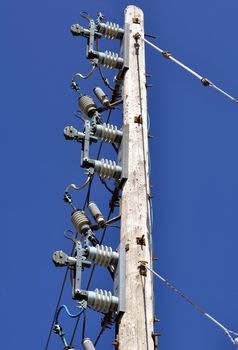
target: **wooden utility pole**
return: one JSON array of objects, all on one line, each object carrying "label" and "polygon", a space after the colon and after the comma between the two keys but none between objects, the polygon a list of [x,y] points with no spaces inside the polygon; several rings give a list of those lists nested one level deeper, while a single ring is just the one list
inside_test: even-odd
[{"label": "wooden utility pole", "polygon": [[124,112],[123,123],[124,137],[128,147],[128,179],[125,184],[122,192],[121,205],[121,242],[126,246],[126,264],[125,297],[126,311],[119,323],[118,342],[118,350],[154,350],[153,331],[153,283],[151,274],[141,267],[139,261],[144,261],[148,263],[148,266],[152,267],[152,245],[150,215],[150,192],[148,162],[148,140],[147,117],[146,75],[145,70],[144,35],[144,20],[142,10],[135,6],[128,6],[125,11],[125,25],[129,24],[130,28],[129,41],[129,69],[124,76],[123,90]]}]

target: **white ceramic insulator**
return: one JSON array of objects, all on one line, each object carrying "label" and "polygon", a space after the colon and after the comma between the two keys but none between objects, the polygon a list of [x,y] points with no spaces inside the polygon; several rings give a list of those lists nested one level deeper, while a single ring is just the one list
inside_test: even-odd
[{"label": "white ceramic insulator", "polygon": [[100,26],[100,33],[101,33],[107,38],[112,40],[118,38],[118,39],[122,38],[123,34],[124,34],[124,30],[121,28],[120,28],[118,24],[110,22],[105,22],[107,23],[101,23]]},{"label": "white ceramic insulator", "polygon": [[95,162],[94,170],[99,174],[101,178],[120,178],[122,170],[122,168],[121,167],[117,165],[115,161],[104,159],[99,160],[101,161],[97,160]]},{"label": "white ceramic insulator", "polygon": [[101,64],[107,68],[111,68],[110,69],[114,68],[118,68],[118,69],[122,68],[123,64],[123,58],[119,57],[120,56],[116,53],[109,51],[105,51],[105,53],[100,53],[99,56],[99,60]]},{"label": "white ceramic insulator", "polygon": [[109,291],[104,290],[100,289],[95,289],[95,291],[88,291],[87,294],[87,303],[92,309],[96,311],[108,313],[110,311],[116,311],[118,306],[118,298],[112,295],[113,294]]},{"label": "white ceramic insulator", "polygon": [[89,247],[88,250],[88,254],[87,258],[96,264],[106,267],[108,267],[113,264],[114,265],[116,265],[118,261],[119,257],[119,255],[117,252],[113,251],[111,247],[101,245],[97,245],[94,247]]},{"label": "white ceramic insulator", "polygon": [[117,126],[116,126],[109,124],[103,123],[102,125],[98,124],[95,128],[96,130],[94,136],[98,137],[104,141],[110,143],[119,142],[121,139],[123,134],[122,131],[117,129]]},{"label": "white ceramic insulator", "polygon": [[234,339],[235,343],[235,344],[238,348],[238,337]]}]

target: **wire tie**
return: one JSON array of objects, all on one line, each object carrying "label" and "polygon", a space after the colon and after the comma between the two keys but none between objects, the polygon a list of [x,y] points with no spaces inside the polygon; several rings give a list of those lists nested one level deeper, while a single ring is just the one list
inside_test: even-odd
[{"label": "wire tie", "polygon": [[204,87],[210,86],[211,84],[211,83],[207,78],[203,78],[202,77],[201,82]]},{"label": "wire tie", "polygon": [[169,59],[171,55],[172,54],[168,51],[163,51],[162,54],[165,58]]}]

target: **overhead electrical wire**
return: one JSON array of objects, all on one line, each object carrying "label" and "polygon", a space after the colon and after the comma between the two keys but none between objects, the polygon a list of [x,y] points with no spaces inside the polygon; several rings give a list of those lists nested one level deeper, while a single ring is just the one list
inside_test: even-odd
[{"label": "overhead electrical wire", "polygon": [[[202,314],[224,331],[225,333],[233,344],[237,347],[238,347],[238,333],[235,332],[227,328],[208,313],[195,303],[183,293],[180,291],[169,282],[157,272],[154,271],[154,270],[147,266],[145,262],[141,261],[138,262],[143,265],[144,265],[147,270],[148,270],[157,277],[167,286],[176,293],[187,302],[195,309],[200,313]],[[236,336],[236,338],[232,337],[232,335]]]},{"label": "overhead electrical wire", "polygon": [[93,64],[93,66],[90,72],[86,75],[84,75],[78,72],[73,75],[72,80],[73,81],[75,81],[76,78],[79,77],[83,79],[87,79],[92,75],[94,71],[97,66],[96,64]]},{"label": "overhead electrical wire", "polygon": [[55,319],[55,323],[58,324],[58,320],[60,312],[64,309],[69,317],[74,318],[75,318],[79,317],[84,310],[81,306],[80,309],[82,310],[76,314],[71,314],[68,309],[66,305],[65,306],[64,304],[60,306],[57,312]]},{"label": "overhead electrical wire", "polygon": [[175,63],[194,76],[200,80],[203,86],[207,87],[208,86],[213,88],[219,92],[224,95],[231,100],[236,103],[238,103],[238,100],[217,86],[211,81],[204,77],[199,74],[178,60],[172,56],[170,52],[166,51],[165,51],[144,38],[143,39],[145,43],[146,43],[162,54],[165,58],[169,59]]}]

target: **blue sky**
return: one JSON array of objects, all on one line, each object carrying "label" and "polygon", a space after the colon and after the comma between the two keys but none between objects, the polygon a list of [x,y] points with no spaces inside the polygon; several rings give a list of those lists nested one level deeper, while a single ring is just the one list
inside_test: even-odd
[{"label": "blue sky", "polygon": [[[2,270],[0,323],[2,331],[1,347],[5,349],[19,348],[44,349],[64,271],[53,266],[50,255],[56,250],[70,251],[71,245],[63,236],[63,231],[71,226],[69,209],[62,200],[64,189],[71,182],[82,183],[86,176],[80,166],[80,145],[64,141],[63,128],[68,124],[81,129],[83,124],[72,115],[77,108],[77,96],[69,87],[72,74],[78,71],[87,72],[90,67],[85,57],[85,39],[71,37],[69,29],[72,23],[86,24],[79,14],[86,10],[94,19],[99,11],[103,12],[108,20],[123,24],[123,11],[129,2],[93,1],[47,1],[35,2],[24,0],[20,2],[3,0],[0,5],[1,15],[1,104],[2,126],[1,143],[2,161],[1,182],[2,204]],[[148,104],[153,138],[150,143],[151,150],[154,221],[153,237],[154,255],[159,258],[154,267],[199,305],[229,328],[238,331],[237,300],[238,286],[236,279],[237,266],[238,152],[238,106],[211,89],[202,87],[197,80],[164,58],[148,46],[146,52],[147,71],[153,75],[150,81],[154,86],[148,90]],[[134,2],[145,12],[145,32],[157,36],[155,43],[232,94],[238,97],[237,68],[238,57],[237,40],[237,1],[206,1],[192,2],[187,0],[145,1]],[[231,349],[233,345],[221,331],[162,284],[155,279],[155,303],[156,315],[161,321],[156,330],[162,333],[160,340],[160,350],[181,349]],[[96,200],[106,216],[109,196],[96,181],[92,198]],[[89,312],[86,334],[94,340],[100,328],[100,315]],[[111,287],[110,279],[99,267],[91,287]],[[90,80],[81,83],[82,90],[90,95],[94,86],[101,83],[97,72]],[[106,331],[96,349],[112,349],[113,332]],[[110,229],[104,243],[116,247],[119,241],[119,230]],[[74,312],[75,304],[71,299],[70,282],[68,281],[62,300]],[[74,322],[62,314],[61,321],[68,337],[71,333]],[[62,349],[60,340],[53,333],[49,350]],[[82,323],[80,322],[74,345],[80,350]],[[111,122],[121,127],[121,111],[116,111]],[[82,206],[85,192],[74,196],[78,206]],[[103,155],[114,157],[113,152],[106,146]],[[114,46],[111,42],[104,40],[102,49]]]}]

